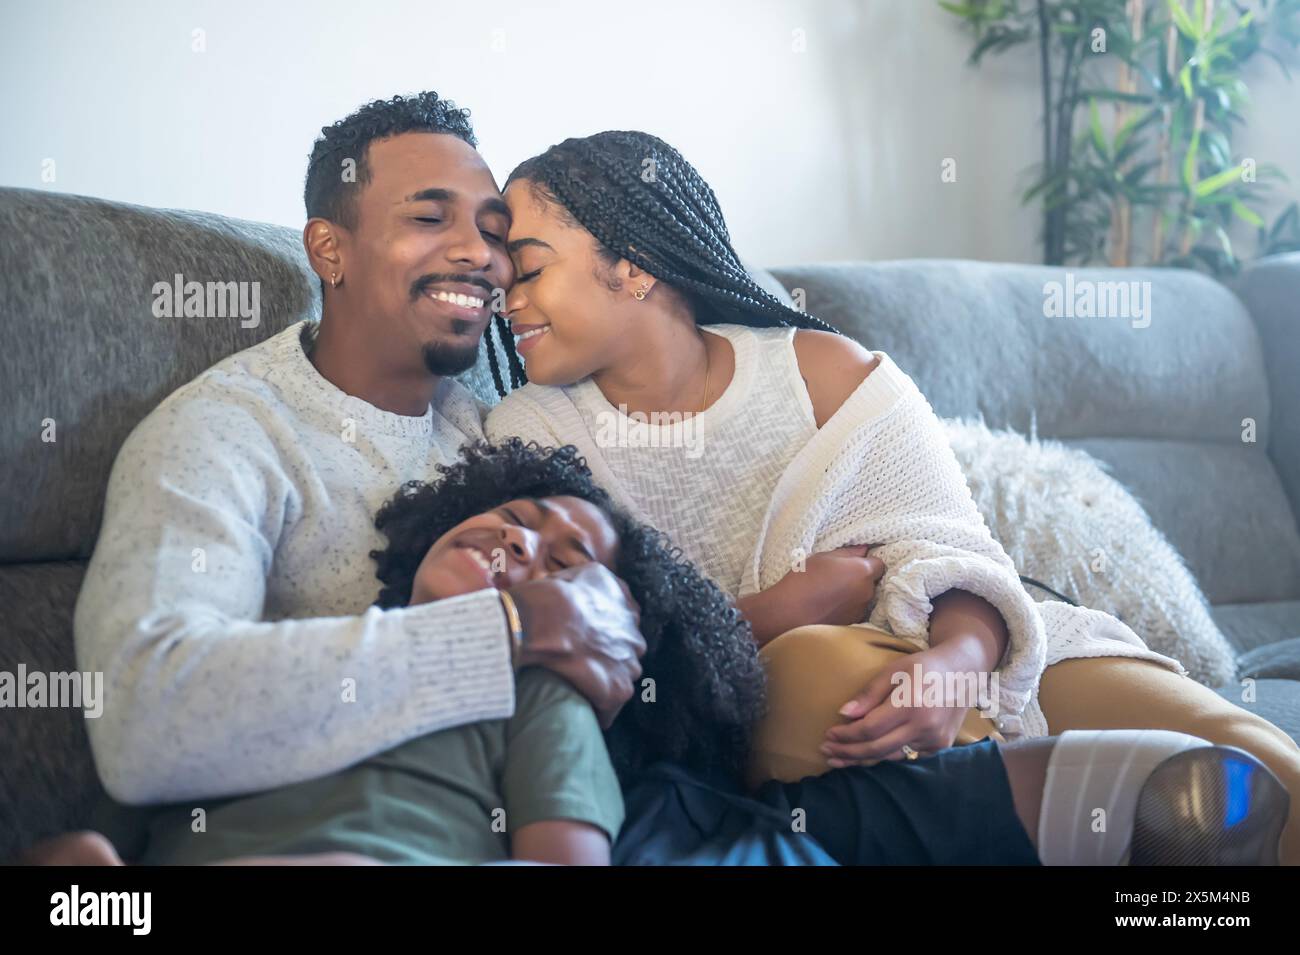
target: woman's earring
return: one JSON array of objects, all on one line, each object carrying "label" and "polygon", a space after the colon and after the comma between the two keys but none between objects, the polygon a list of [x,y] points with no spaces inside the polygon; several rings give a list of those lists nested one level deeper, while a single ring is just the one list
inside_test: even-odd
[{"label": "woman's earring", "polygon": [[331,281],[330,279],[331,288],[337,288],[338,284],[338,277],[336,272],[331,272]]},{"label": "woman's earring", "polygon": [[643,282],[638,289],[633,292],[634,297],[639,301],[643,301],[646,297],[650,287],[647,283]]}]

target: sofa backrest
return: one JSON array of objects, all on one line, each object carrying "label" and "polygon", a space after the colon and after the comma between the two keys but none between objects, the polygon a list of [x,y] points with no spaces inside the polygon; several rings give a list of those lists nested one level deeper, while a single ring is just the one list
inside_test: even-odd
[{"label": "sofa backrest", "polygon": [[1262,258],[1247,265],[1232,283],[1231,287],[1250,310],[1264,342],[1263,350],[1274,421],[1269,450],[1294,508],[1300,511],[1300,252]]},{"label": "sofa backrest", "polygon": [[[1253,318],[1234,293],[1207,277],[1185,270],[1069,269],[956,261],[914,261],[830,264],[777,269],[773,273],[811,312],[874,349],[886,352],[915,379],[940,416],[982,418],[991,427],[1006,427],[1083,448],[1102,460],[1146,507],[1154,522],[1185,558],[1211,603],[1240,603],[1300,598],[1300,538],[1291,504],[1269,451],[1274,429],[1283,423],[1292,430],[1271,443],[1296,455],[1295,422],[1274,422],[1265,357]],[[1086,295],[1091,294],[1095,312],[1110,312],[1109,317],[1085,317]]]},{"label": "sofa backrest", "polygon": [[[7,412],[0,421],[0,457],[4,487],[0,497],[0,564],[89,558],[97,535],[109,469],[126,435],[163,397],[221,359],[273,335],[296,321],[319,317],[320,284],[307,265],[299,234],[293,229],[197,212],[152,209],[83,197],[30,190],[0,189],[0,401]],[[157,317],[155,284],[175,285],[179,274],[183,282],[258,283],[258,323],[238,317]],[[477,369],[463,377],[479,394],[491,394],[490,380],[482,354]]]}]

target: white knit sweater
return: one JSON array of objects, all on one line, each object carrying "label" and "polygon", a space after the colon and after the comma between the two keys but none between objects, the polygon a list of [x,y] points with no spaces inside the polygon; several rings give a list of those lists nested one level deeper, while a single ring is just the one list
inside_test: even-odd
[{"label": "white knit sweater", "polygon": [[[790,463],[778,481],[750,543],[749,558],[736,597],[772,587],[805,555],[854,544],[871,544],[887,568],[867,622],[925,647],[933,599],[953,588],[977,594],[998,609],[1007,623],[1010,641],[998,669],[998,726],[1007,738],[1045,736],[1049,730],[1036,699],[1037,683],[1046,665],[1071,657],[1116,655],[1148,658],[1178,669],[1178,663],[1152,652],[1121,622],[1105,614],[1055,601],[1036,605],[1021,585],[1015,567],[986,527],[933,409],[908,376],[884,353],[876,352],[881,362]],[[628,507],[627,485],[635,480],[612,469],[602,447],[593,440],[565,389],[526,387],[510,396],[489,415],[485,430],[493,440],[512,433],[546,444],[574,444],[587,459],[597,479]],[[718,432],[710,430],[703,445],[707,450],[717,444]],[[675,537],[678,527],[660,526]]]}]

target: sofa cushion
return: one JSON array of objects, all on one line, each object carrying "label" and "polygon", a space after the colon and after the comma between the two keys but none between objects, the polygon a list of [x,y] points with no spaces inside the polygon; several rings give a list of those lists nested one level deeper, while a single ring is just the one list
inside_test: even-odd
[{"label": "sofa cushion", "polygon": [[1291,501],[1300,509],[1300,442],[1297,438],[1296,424],[1300,419],[1300,313],[1300,251],[1290,254],[1267,257],[1249,264],[1233,283],[1232,287],[1247,306],[1256,322],[1263,345],[1264,362],[1267,368],[1273,418],[1282,426],[1274,430],[1269,449]]},{"label": "sofa cushion", "polygon": [[[0,737],[0,831],[0,865],[31,842],[85,824],[103,792],[94,768],[82,709],[46,706],[5,709]],[[53,563],[0,566],[0,605],[5,608],[5,628],[0,644],[0,671],[17,676],[22,666],[28,675],[75,672],[71,616],[85,568],[81,562]]]},{"label": "sofa cushion", "polygon": [[1258,647],[1242,655],[1238,660],[1240,678],[1300,680],[1300,637]]},{"label": "sofa cushion", "polygon": [[1271,428],[1268,386],[1260,343],[1251,315],[1229,290],[1203,275],[1176,269],[1070,269],[1074,282],[1150,281],[1152,309],[1149,327],[1134,328],[1130,319],[1045,317],[1045,286],[1066,281],[1067,270],[1051,267],[956,261],[919,261],[823,264],[771,270],[787,289],[804,288],[807,310],[874,349],[885,351],[914,378],[941,417],[982,417],[989,425],[1056,438],[1133,437],[1240,442],[1242,418],[1254,417],[1260,443],[1267,444]]},{"label": "sofa cushion", "polygon": [[1284,731],[1294,740],[1300,743],[1300,682],[1293,680],[1271,679],[1257,679],[1248,684],[1254,696],[1253,700],[1243,699],[1247,687],[1240,682],[1235,682],[1218,690],[1219,696],[1258,715]]},{"label": "sofa cushion", "polygon": [[1213,605],[1210,612],[1221,630],[1240,655],[1262,646],[1300,636],[1300,600],[1261,603]]},{"label": "sofa cushion", "polygon": [[[0,390],[7,412],[0,434],[0,455],[15,489],[44,489],[44,493],[0,495],[0,562],[89,557],[98,528],[104,488],[111,463],[127,432],[168,393],[224,357],[258,342],[317,309],[319,291],[306,270],[299,238],[290,229],[200,213],[156,210],[80,197],[25,190],[0,190],[0,313],[5,314],[4,347],[0,351]],[[259,282],[257,326],[239,318],[155,318],[154,283],[173,283],[177,273],[187,282]],[[53,422],[55,441],[42,440],[47,422]]]},{"label": "sofa cushion", "polygon": [[1108,438],[1066,442],[1106,463],[1112,475],[1134,494],[1185,560],[1212,604],[1300,599],[1300,536],[1295,531],[1291,505],[1263,445]]}]

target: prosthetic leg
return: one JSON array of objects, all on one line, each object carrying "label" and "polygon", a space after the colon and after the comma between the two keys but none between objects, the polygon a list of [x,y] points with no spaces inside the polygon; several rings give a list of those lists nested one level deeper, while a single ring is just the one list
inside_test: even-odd
[{"label": "prosthetic leg", "polygon": [[1256,758],[1240,749],[1213,745],[1198,737],[1161,730],[1068,731],[1060,736],[1050,757],[1039,818],[1039,856],[1045,865],[1278,865],[1278,842],[1289,811],[1290,796],[1274,774]]}]

